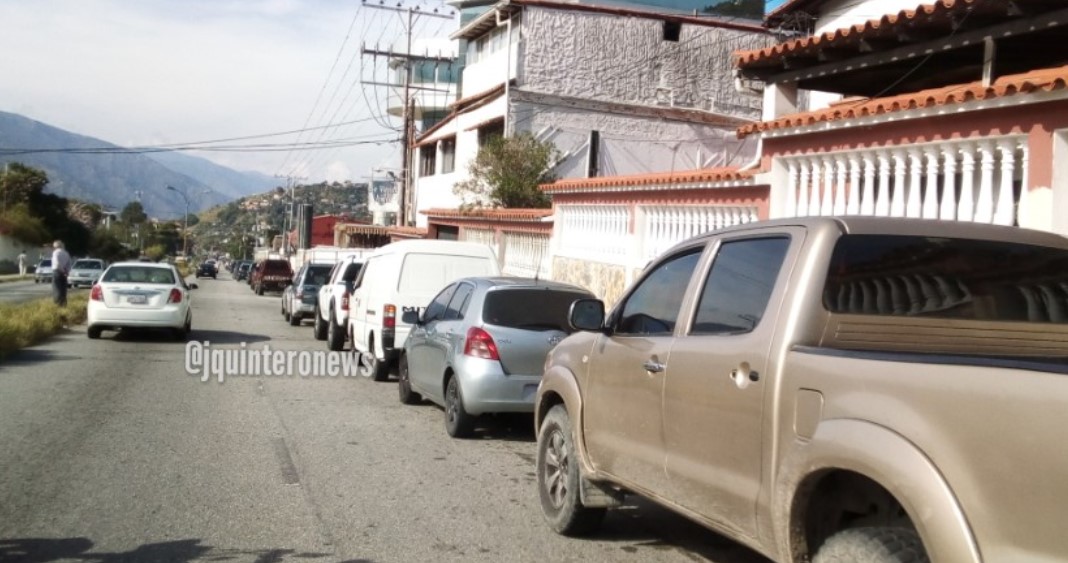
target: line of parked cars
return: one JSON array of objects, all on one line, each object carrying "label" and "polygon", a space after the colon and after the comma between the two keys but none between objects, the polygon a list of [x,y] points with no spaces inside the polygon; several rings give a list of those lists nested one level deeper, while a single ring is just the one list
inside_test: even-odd
[{"label": "line of parked cars", "polygon": [[307,318],[313,319],[313,337],[335,352],[351,346],[376,382],[397,374],[399,401],[414,405],[427,400],[444,408],[446,433],[454,437],[471,436],[480,415],[496,413],[531,413],[547,352],[572,331],[567,320],[571,302],[594,297],[588,290],[572,285],[530,278],[502,277],[495,254],[487,245],[453,241],[423,240],[393,243],[362,255],[350,255],[333,264],[310,263],[302,266],[282,295],[281,314],[294,327]]}]

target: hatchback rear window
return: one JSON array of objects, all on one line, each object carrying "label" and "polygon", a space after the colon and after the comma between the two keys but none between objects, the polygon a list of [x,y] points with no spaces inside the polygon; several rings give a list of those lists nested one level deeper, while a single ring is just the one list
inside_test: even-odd
[{"label": "hatchback rear window", "polygon": [[483,307],[482,319],[484,323],[504,327],[532,330],[550,330],[571,331],[568,320],[570,306],[575,300],[591,297],[587,294],[567,291],[526,288],[524,289],[498,289],[487,293]]},{"label": "hatchback rear window", "polygon": [[93,260],[78,260],[73,264],[72,269],[102,269],[102,265],[100,262]]},{"label": "hatchback rear window", "polygon": [[838,241],[831,262],[824,293],[824,306],[833,313],[902,316],[918,316],[954,319],[1068,324],[1068,250],[1008,242],[912,236],[846,235]]}]

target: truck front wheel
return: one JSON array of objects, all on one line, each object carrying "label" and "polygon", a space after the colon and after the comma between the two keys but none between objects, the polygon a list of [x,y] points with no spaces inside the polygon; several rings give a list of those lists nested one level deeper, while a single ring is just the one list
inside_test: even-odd
[{"label": "truck front wheel", "polygon": [[538,437],[536,467],[538,491],[544,516],[553,530],[565,536],[582,536],[592,534],[599,526],[606,512],[606,508],[590,508],[582,505],[580,497],[581,476],[569,416],[563,405],[555,405],[546,415]]},{"label": "truck front wheel", "polygon": [[923,547],[920,537],[913,529],[894,527],[866,527],[843,530],[833,535],[821,546],[813,559],[813,563],[929,563],[929,559]]}]

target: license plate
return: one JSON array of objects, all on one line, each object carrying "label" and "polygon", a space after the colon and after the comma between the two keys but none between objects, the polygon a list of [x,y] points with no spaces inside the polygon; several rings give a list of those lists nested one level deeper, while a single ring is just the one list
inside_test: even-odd
[{"label": "license plate", "polygon": [[143,295],[132,295],[127,298],[127,302],[130,304],[147,304],[147,297]]}]

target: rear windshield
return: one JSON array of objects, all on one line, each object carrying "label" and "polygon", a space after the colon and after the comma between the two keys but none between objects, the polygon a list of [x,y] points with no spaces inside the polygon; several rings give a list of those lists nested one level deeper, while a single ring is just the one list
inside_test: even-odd
[{"label": "rear windshield", "polygon": [[311,285],[322,285],[326,283],[332,270],[332,265],[317,265],[315,266],[310,266],[306,272],[305,275],[304,283]]},{"label": "rear windshield", "polygon": [[51,262],[50,258],[45,260],[41,260],[39,264],[39,266],[44,267],[49,267],[51,266]]},{"label": "rear windshield", "polygon": [[910,236],[848,235],[840,239],[833,254],[824,293],[824,306],[834,313],[901,316],[917,316],[956,319],[1068,324],[1068,250],[1006,242]]},{"label": "rear windshield", "polygon": [[280,260],[271,260],[264,263],[264,272],[270,272],[274,273],[283,272],[292,272],[288,262]]},{"label": "rear windshield", "polygon": [[345,271],[342,276],[341,281],[348,282],[354,282],[362,268],[362,263],[352,262],[347,265]]},{"label": "rear windshield", "polygon": [[486,275],[494,273],[490,260],[486,257],[411,253],[405,257],[398,283],[398,291],[402,293],[433,295],[453,281],[460,278]]},{"label": "rear windshield", "polygon": [[73,263],[72,269],[102,269],[102,265],[100,262],[93,260],[78,260]]},{"label": "rear windshield", "polygon": [[132,283],[175,284],[175,278],[171,270],[163,268],[140,267],[134,266],[122,266],[120,267],[114,267],[108,270],[103,277],[103,282],[124,283]]},{"label": "rear windshield", "polygon": [[591,297],[587,294],[567,291],[527,288],[529,289],[504,289],[491,291],[486,294],[482,317],[484,323],[498,326],[531,330],[557,330],[570,332],[568,317],[570,307],[574,300]]}]

